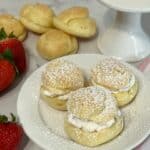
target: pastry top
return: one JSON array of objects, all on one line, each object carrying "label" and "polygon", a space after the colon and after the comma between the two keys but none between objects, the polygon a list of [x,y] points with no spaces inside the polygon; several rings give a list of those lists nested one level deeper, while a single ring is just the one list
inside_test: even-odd
[{"label": "pastry top", "polygon": [[114,91],[120,90],[120,89],[124,90],[129,88],[130,86],[130,85],[134,84],[135,80],[135,77],[131,71],[126,65],[122,63],[118,60],[113,58],[108,58],[101,60],[99,64],[98,64],[92,69],[91,74],[91,81],[94,86],[96,84],[101,85]]},{"label": "pastry top", "polygon": [[72,36],[67,34],[62,31],[55,29],[49,29],[49,31],[42,35],[39,39],[37,44],[37,48],[39,52],[43,57],[47,59],[51,59],[67,54],[71,53],[72,51],[76,51],[78,47],[78,44],[76,38]]},{"label": "pastry top", "polygon": [[21,35],[25,33],[26,33],[26,31],[24,27],[20,21],[18,20],[13,16],[9,14],[0,14],[0,28],[4,28],[4,29],[8,36],[12,31],[13,33],[16,37],[22,36]]},{"label": "pastry top", "polygon": [[110,91],[102,87],[98,86],[92,86],[85,88],[81,88],[71,93],[69,97],[67,106],[68,110],[68,114],[70,115],[70,113],[73,117],[86,121],[92,121],[96,123],[102,124],[109,121],[114,119],[120,112],[118,109],[116,101],[114,97],[112,96]]},{"label": "pastry top", "polygon": [[35,4],[27,4],[21,9],[20,16],[25,18],[32,22],[34,22],[34,23],[42,26],[47,27],[51,26],[52,22],[52,17],[54,16],[54,12],[53,11],[48,5],[44,4],[37,3]]},{"label": "pastry top", "polygon": [[89,16],[89,12],[87,8],[85,7],[73,7],[68,9],[67,9],[62,12],[57,16],[58,18],[59,19],[65,23],[67,23],[73,19],[84,18],[88,18]]},{"label": "pastry top", "polygon": [[72,7],[68,9],[67,9],[62,12],[56,17],[54,17],[54,25],[58,28],[66,32],[76,36],[83,37],[89,37],[93,36],[96,32],[96,24],[94,19],[89,16],[89,12],[87,8],[86,7],[82,7],[76,6],[77,7]]},{"label": "pastry top", "polygon": [[82,73],[80,69],[74,64],[65,60],[59,59],[58,59],[51,61],[46,67],[46,68],[42,75],[42,82],[43,86],[47,88],[48,90],[49,86],[51,88],[56,88],[62,90],[60,89],[71,90],[75,90],[84,86],[84,78]]}]

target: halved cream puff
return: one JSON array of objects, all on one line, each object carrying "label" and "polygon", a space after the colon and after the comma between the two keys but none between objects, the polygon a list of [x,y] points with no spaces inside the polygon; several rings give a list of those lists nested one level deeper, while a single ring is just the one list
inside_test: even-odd
[{"label": "halved cream puff", "polygon": [[91,86],[86,88],[82,88],[71,93],[69,97],[67,105],[68,111],[67,118],[66,116],[64,127],[67,134],[71,139],[78,143],[86,146],[93,147],[104,143],[109,141],[113,139],[119,134],[120,134],[123,129],[124,122],[123,121],[123,116],[122,116],[120,111],[117,106],[116,100],[115,99],[112,95],[110,91],[102,87],[98,86]]},{"label": "halved cream puff", "polygon": [[116,98],[118,103],[118,106],[123,106],[129,103],[133,100],[136,95],[138,91],[138,85],[137,80],[135,76],[129,68],[124,64],[118,60],[113,58],[107,58],[102,60],[92,69],[91,74],[91,83],[92,85],[96,85],[103,86],[109,89]]},{"label": "halved cream puff", "polygon": [[46,67],[46,68],[42,75],[41,83],[41,87],[40,91],[41,97],[44,101],[46,101],[48,105],[54,108],[61,110],[66,110],[66,104],[68,97],[69,93],[73,91],[83,87],[84,85],[84,78],[81,70],[74,64],[65,60],[59,59],[58,59],[51,61]]}]

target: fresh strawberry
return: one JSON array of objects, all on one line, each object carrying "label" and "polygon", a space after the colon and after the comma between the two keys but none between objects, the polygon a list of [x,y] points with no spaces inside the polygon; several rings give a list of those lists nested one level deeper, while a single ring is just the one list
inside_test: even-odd
[{"label": "fresh strawberry", "polygon": [[8,121],[8,118],[4,115],[0,115],[0,150],[18,150],[20,144],[23,136],[23,130],[21,126],[17,123],[15,122],[15,118],[13,114],[11,114],[12,118],[12,122]]},{"label": "fresh strawberry", "polygon": [[15,78],[16,74],[16,71],[14,65],[9,62],[9,61],[4,59],[0,59],[0,92],[4,90],[10,86],[13,82]]},{"label": "fresh strawberry", "polygon": [[7,36],[3,28],[1,29],[0,30],[0,54],[5,53],[5,51],[11,50],[10,51],[12,52],[14,63],[19,71],[19,73],[22,73],[26,71],[26,62],[25,51],[22,43],[18,39],[13,36],[13,33],[11,33],[11,34]]}]

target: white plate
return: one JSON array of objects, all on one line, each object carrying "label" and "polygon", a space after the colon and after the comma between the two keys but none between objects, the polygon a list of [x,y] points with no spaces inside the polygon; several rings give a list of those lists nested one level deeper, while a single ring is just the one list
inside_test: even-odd
[{"label": "white plate", "polygon": [[[150,133],[150,94],[149,90],[150,88],[150,84],[138,70],[131,66],[127,64],[132,70],[138,79],[140,88],[138,94],[136,98],[130,105],[126,107],[122,110],[125,118],[125,127],[123,133],[115,139],[108,143],[98,147],[92,148],[88,148],[77,144],[68,139],[63,131],[63,120],[60,116],[60,112],[51,109],[47,110],[52,112],[50,114],[52,123],[49,129],[44,123],[41,118],[39,114],[39,106],[38,108],[39,100],[39,91],[41,74],[47,64],[45,64],[33,73],[26,81],[21,89],[18,99],[17,108],[19,117],[22,124],[27,135],[36,143],[43,148],[49,150],[92,150],[118,150],[131,149],[142,142]],[[71,61],[76,64],[84,70],[87,74],[91,67],[95,64],[99,62],[104,56],[99,55],[95,54],[82,54],[78,55],[71,55],[62,58]],[[56,117],[57,115],[53,112],[58,113],[58,121]]]}]

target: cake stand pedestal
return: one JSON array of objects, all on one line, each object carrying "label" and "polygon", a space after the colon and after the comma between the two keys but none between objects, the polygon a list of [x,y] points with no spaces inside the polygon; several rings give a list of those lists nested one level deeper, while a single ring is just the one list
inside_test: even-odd
[{"label": "cake stand pedestal", "polygon": [[[100,3],[101,2],[113,9],[117,10],[116,18],[115,21],[111,27],[106,30],[103,35],[100,35],[98,39],[97,44],[99,49],[104,55],[113,56],[119,57],[119,58],[129,62],[133,62],[138,61],[144,58],[150,54],[150,40],[148,36],[144,31],[141,25],[141,17],[142,13],[146,12],[150,12],[150,1],[148,2],[145,0],[132,0],[132,2],[129,0],[100,0]],[[145,4],[141,3],[141,5],[140,5],[139,1],[143,1]],[[135,6],[134,4],[135,1]]]}]

